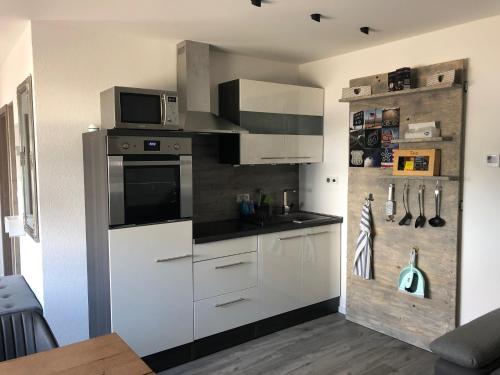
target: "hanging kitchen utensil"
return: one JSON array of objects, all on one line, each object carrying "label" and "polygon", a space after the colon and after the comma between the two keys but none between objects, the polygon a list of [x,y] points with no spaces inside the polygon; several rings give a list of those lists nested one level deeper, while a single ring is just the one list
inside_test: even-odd
[{"label": "hanging kitchen utensil", "polygon": [[425,298],[425,279],[422,274],[420,270],[416,267],[416,257],[418,248],[414,247],[410,253],[410,258],[409,265],[401,270],[399,278],[399,282],[398,287],[399,291],[405,293],[421,298]]},{"label": "hanging kitchen utensil", "polygon": [[439,179],[436,183],[435,194],[435,204],[436,216],[432,218],[429,220],[429,224],[433,227],[441,227],[445,225],[446,221],[442,218],[440,216],[441,203],[442,187],[439,182]]},{"label": "hanging kitchen utensil", "polygon": [[415,222],[415,228],[423,228],[426,222],[426,218],[424,214],[424,197],[425,185],[419,185],[418,197],[419,207],[419,211],[420,215],[418,217]]},{"label": "hanging kitchen utensil", "polygon": [[388,191],[388,198],[386,204],[386,221],[389,221],[394,222],[395,214],[396,204],[394,200],[394,184],[389,184]]},{"label": "hanging kitchen utensil", "polygon": [[412,216],[409,209],[409,185],[407,181],[404,186],[403,195],[403,203],[405,210],[405,215],[399,222],[399,226],[405,225],[409,225],[411,224]]}]

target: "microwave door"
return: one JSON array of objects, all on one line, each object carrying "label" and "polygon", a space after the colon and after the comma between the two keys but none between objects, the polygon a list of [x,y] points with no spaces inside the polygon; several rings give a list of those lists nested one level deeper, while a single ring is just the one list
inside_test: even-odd
[{"label": "microwave door", "polygon": [[165,121],[165,102],[160,94],[151,94],[132,92],[120,92],[120,118],[122,125],[129,127],[156,128],[161,128]]}]

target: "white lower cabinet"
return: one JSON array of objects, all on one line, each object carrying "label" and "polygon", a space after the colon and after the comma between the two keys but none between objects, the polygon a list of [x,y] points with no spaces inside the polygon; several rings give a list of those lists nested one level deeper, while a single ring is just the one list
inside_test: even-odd
[{"label": "white lower cabinet", "polygon": [[305,233],[302,254],[302,263],[301,304],[305,306],[317,303],[340,296],[340,225],[336,225],[324,226],[305,229]]},{"label": "white lower cabinet", "polygon": [[291,231],[268,234],[259,236],[259,279],[260,311],[261,319],[287,312],[292,310],[328,300],[340,296],[340,225],[336,224]]},{"label": "white lower cabinet", "polygon": [[198,339],[251,323],[258,320],[259,300],[257,287],[230,293],[194,302],[194,338]]},{"label": "white lower cabinet", "polygon": [[109,239],[111,312],[112,330],[120,335],[139,356],[145,356],[191,342],[193,338],[192,221],[109,230]]},{"label": "white lower cabinet", "polygon": [[301,230],[290,231],[267,234],[259,236],[259,276],[260,314],[262,319],[296,309],[300,307],[301,259],[301,252],[303,240],[302,236],[304,231]]}]

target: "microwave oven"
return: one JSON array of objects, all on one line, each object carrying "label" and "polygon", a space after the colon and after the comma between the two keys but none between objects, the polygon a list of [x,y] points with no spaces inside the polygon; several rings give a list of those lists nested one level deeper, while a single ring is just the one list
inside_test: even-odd
[{"label": "microwave oven", "polygon": [[177,93],[169,91],[123,87],[116,86],[104,91],[100,93],[101,115],[101,127],[106,128],[147,129],[166,130],[181,130],[179,118],[178,102]]}]

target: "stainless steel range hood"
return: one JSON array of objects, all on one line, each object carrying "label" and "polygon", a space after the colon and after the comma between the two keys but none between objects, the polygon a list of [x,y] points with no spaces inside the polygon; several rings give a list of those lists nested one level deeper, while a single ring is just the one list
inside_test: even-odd
[{"label": "stainless steel range hood", "polygon": [[210,98],[210,45],[203,43],[191,41],[183,41],[177,45],[177,87],[180,121],[184,131],[188,132],[207,133],[248,133],[248,131],[235,124],[216,115],[211,113]]}]

